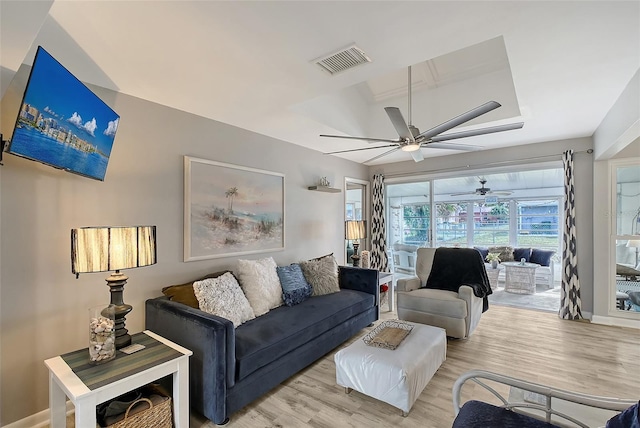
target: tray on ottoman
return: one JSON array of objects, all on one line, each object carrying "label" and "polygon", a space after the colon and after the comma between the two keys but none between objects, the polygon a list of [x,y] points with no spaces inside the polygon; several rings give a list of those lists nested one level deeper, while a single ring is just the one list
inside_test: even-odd
[{"label": "tray on ottoman", "polygon": [[395,350],[411,331],[413,329],[413,325],[405,322],[395,321],[385,321],[365,336],[362,338],[366,345]]},{"label": "tray on ottoman", "polygon": [[406,323],[414,328],[395,350],[386,349],[367,345],[363,340],[358,340],[335,354],[336,372],[336,382],[348,392],[352,389],[387,403],[402,410],[405,417],[421,393],[446,358],[446,334],[443,328],[411,323]]}]

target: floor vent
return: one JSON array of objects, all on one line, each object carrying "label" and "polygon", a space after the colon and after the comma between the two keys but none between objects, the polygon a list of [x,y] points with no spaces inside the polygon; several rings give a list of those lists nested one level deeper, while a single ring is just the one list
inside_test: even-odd
[{"label": "floor vent", "polygon": [[316,59],[312,61],[325,71],[332,75],[339,73],[363,64],[371,62],[371,58],[365,54],[363,50],[354,45],[348,47],[328,55]]}]

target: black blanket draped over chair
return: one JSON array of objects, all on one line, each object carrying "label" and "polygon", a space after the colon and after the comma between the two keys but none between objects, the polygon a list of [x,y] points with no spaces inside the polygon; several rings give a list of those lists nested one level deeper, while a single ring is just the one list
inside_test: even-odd
[{"label": "black blanket draped over chair", "polygon": [[484,262],[480,254],[476,249],[468,248],[448,248],[443,247],[436,249],[430,274],[425,286],[425,288],[446,290],[457,292],[460,286],[467,285],[472,288],[475,296],[483,298],[483,313],[488,309],[488,295],[492,294],[490,283],[487,275]]}]

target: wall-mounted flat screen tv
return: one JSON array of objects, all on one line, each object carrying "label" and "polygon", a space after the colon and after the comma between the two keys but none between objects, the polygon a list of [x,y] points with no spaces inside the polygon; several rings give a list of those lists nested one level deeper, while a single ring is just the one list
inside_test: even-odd
[{"label": "wall-mounted flat screen tv", "polygon": [[103,182],[119,121],[119,115],[114,111],[39,45],[33,64],[7,152]]}]

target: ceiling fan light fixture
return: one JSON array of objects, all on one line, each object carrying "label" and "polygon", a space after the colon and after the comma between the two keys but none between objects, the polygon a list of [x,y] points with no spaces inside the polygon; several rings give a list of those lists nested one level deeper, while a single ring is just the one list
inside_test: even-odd
[{"label": "ceiling fan light fixture", "polygon": [[411,152],[419,150],[421,146],[417,143],[413,143],[415,144],[407,144],[402,146],[401,149],[403,151],[407,152]]}]

